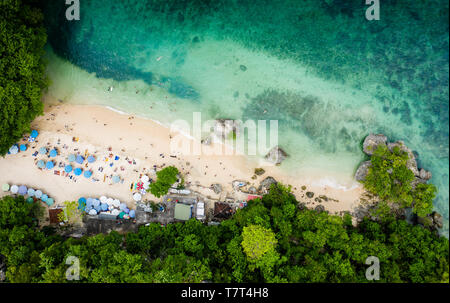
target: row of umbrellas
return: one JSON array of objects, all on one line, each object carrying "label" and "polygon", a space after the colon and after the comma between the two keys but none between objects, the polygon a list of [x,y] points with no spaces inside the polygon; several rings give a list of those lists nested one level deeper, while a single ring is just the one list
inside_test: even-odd
[{"label": "row of umbrellas", "polygon": [[[64,169],[65,173],[69,173],[73,172],[76,176],[84,175],[84,177],[89,178],[93,175],[92,171],[88,170],[83,173],[83,169],[82,168],[78,168],[72,169],[74,168],[70,165],[66,165]],[[44,169],[45,168],[49,170],[53,169],[55,166],[54,162],[52,161],[45,162],[44,160],[39,160],[37,163],[38,168]]]},{"label": "row of umbrellas", "polygon": [[[53,158],[54,157],[58,156],[58,151],[56,149],[52,149],[51,151],[50,149],[49,156]],[[39,154],[40,154],[44,155],[48,153],[48,152],[47,148],[43,147],[42,146],[39,150]]]},{"label": "row of umbrellas", "polygon": [[28,195],[27,202],[30,203],[34,202],[34,198],[39,199],[46,203],[49,206],[53,205],[55,201],[51,198],[49,198],[47,194],[45,194],[40,190],[36,190],[32,188],[28,188],[24,185],[14,185],[10,186],[9,184],[4,184],[2,185],[2,189],[5,193],[9,191],[13,194],[18,194],[23,196]]},{"label": "row of umbrellas", "polygon": [[91,215],[96,215],[100,213],[107,213],[127,219],[128,218],[135,218],[135,210],[130,210],[125,203],[121,203],[119,199],[108,198],[105,196],[103,196],[98,199],[94,198],[85,198],[83,197],[78,200],[79,204],[78,208],[83,211]]}]

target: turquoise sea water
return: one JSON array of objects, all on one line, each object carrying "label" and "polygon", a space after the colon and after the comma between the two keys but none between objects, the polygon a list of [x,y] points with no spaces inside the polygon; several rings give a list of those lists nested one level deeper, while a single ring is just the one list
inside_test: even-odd
[{"label": "turquoise sea water", "polygon": [[[64,1],[47,1],[46,13],[49,35],[48,52],[49,66],[48,73],[53,83],[49,93],[65,102],[108,105],[121,110],[154,119],[166,124],[180,118],[191,120],[193,111],[202,112],[202,119],[218,118],[278,120],[280,124],[279,143],[291,156],[281,167],[291,174],[327,169],[340,184],[349,184],[353,173],[363,156],[360,150],[360,141],[370,132],[382,132],[392,140],[402,140],[419,155],[419,165],[433,172],[433,181],[440,190],[434,206],[446,218],[443,233],[448,236],[449,198],[449,105],[449,56],[448,1],[381,1],[381,21],[367,21],[364,14],[367,7],[362,0],[258,0],[202,0],[133,0],[81,0],[81,21],[66,21]],[[113,92],[106,91],[110,85],[114,87]]]}]

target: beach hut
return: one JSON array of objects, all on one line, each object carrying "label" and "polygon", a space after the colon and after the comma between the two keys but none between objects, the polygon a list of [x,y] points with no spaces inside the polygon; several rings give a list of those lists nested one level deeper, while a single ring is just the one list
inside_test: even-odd
[{"label": "beach hut", "polygon": [[71,165],[66,165],[65,168],[65,172],[68,173],[72,172],[73,168]]},{"label": "beach hut", "polygon": [[51,158],[52,157],[56,157],[58,154],[57,150],[56,149],[52,149],[49,154]]},{"label": "beach hut", "polygon": [[46,202],[46,203],[48,206],[52,206],[54,204],[54,200],[52,198],[48,198]]},{"label": "beach hut", "polygon": [[39,134],[37,130],[32,130],[31,135],[30,133],[30,137],[35,138],[37,138],[38,134]]},{"label": "beach hut", "polygon": [[39,160],[37,163],[37,167],[41,169],[45,168],[46,166],[46,162],[43,160]]},{"label": "beach hut", "polygon": [[12,154],[17,154],[19,151],[19,149],[17,145],[14,145],[9,149],[9,153]]},{"label": "beach hut", "polygon": [[81,168],[77,168],[74,170],[74,174],[77,176],[81,175],[83,171],[82,170]]},{"label": "beach hut", "polygon": [[26,200],[27,203],[32,204],[34,201],[33,197],[28,197]]},{"label": "beach hut", "polygon": [[130,210],[129,214],[130,218],[135,218],[135,210]]},{"label": "beach hut", "polygon": [[76,159],[75,161],[79,164],[82,164],[84,161],[84,157],[80,155],[78,155],[77,154]]},{"label": "beach hut", "polygon": [[36,190],[34,196],[39,199],[42,197],[42,193],[43,194],[41,190]]},{"label": "beach hut", "polygon": [[26,151],[27,149],[27,145],[23,144],[21,144],[20,147],[20,151]]},{"label": "beach hut", "polygon": [[113,183],[119,183],[120,181],[120,177],[118,175],[114,175],[112,179]]},{"label": "beach hut", "polygon": [[75,162],[76,160],[76,156],[74,154],[70,154],[68,157],[68,161],[71,162]]},{"label": "beach hut", "polygon": [[21,185],[20,187],[19,185],[18,194],[22,195],[26,195],[28,190],[26,186],[25,185]]},{"label": "beach hut", "polygon": [[45,147],[41,147],[39,150],[39,153],[42,154],[47,154],[47,149]]},{"label": "beach hut", "polygon": [[85,179],[86,178],[90,178],[92,176],[92,172],[90,171],[85,171],[84,174]]},{"label": "beach hut", "polygon": [[90,155],[87,159],[88,163],[93,163],[97,160],[96,159],[94,156]]},{"label": "beach hut", "polygon": [[27,192],[28,196],[33,197],[35,193],[35,190],[31,188],[29,188]]},{"label": "beach hut", "polygon": [[10,187],[10,185],[5,183],[5,184],[2,185],[2,190],[5,192],[9,191]]},{"label": "beach hut", "polygon": [[49,171],[50,170],[54,168],[54,164],[53,161],[50,161],[46,163],[46,167]]},{"label": "beach hut", "polygon": [[136,193],[133,195],[133,199],[137,202],[141,201],[142,197],[142,195],[138,193]]},{"label": "beach hut", "polygon": [[48,195],[44,194],[41,196],[41,200],[44,202],[45,202],[49,199]]},{"label": "beach hut", "polygon": [[14,194],[17,194],[19,187],[16,185],[12,185],[10,190],[12,190],[10,191]]}]

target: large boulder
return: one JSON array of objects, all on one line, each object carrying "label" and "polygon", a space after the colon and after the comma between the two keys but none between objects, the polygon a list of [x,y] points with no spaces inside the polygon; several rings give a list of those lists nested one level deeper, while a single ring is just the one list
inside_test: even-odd
[{"label": "large boulder", "polygon": [[278,146],[275,146],[275,147],[271,149],[267,155],[265,157],[266,160],[275,164],[276,165],[280,165],[288,156],[288,154]]},{"label": "large boulder", "polygon": [[260,192],[263,189],[269,190],[272,184],[277,184],[277,182],[274,178],[269,176],[262,181],[261,182],[259,188]]},{"label": "large boulder", "polygon": [[233,132],[237,135],[235,136],[238,137],[240,133],[240,125],[238,121],[234,120],[219,119],[215,121],[214,130],[214,135],[220,139],[227,139]]},{"label": "large boulder", "polygon": [[212,184],[210,188],[217,194],[220,194],[222,191],[223,190],[221,184]]},{"label": "large boulder", "polygon": [[394,143],[390,143],[387,145],[388,149],[392,152],[396,146],[397,147],[401,150],[400,151],[406,152],[408,156],[408,160],[406,164],[407,168],[411,170],[414,174],[415,176],[419,177],[420,175],[417,164],[415,156],[411,149],[410,149],[405,145],[403,141],[398,141]]},{"label": "large boulder", "polygon": [[419,178],[425,180],[429,180],[433,177],[432,176],[431,172],[427,171],[426,170],[422,168],[421,170],[420,168],[419,174]]},{"label": "large boulder", "polygon": [[369,155],[372,155],[376,149],[380,144],[382,144],[386,145],[387,139],[386,135],[380,134],[369,134],[365,139],[363,145],[363,152]]},{"label": "large boulder", "polygon": [[369,168],[371,165],[371,161],[364,161],[366,162],[362,162],[358,168],[355,174],[355,179],[360,182],[365,180],[369,170]]}]

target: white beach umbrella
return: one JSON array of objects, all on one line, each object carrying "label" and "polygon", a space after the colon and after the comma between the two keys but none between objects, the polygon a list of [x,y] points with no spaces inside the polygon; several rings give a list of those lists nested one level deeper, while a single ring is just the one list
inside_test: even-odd
[{"label": "white beach umbrella", "polygon": [[37,190],[36,192],[35,190],[34,196],[39,199],[42,197],[42,193],[43,194],[41,190]]},{"label": "white beach umbrella", "polygon": [[107,199],[107,197],[103,196],[100,197],[100,202],[105,203],[106,203]]},{"label": "white beach umbrella", "polygon": [[150,182],[144,182],[143,186],[146,191],[150,186]]},{"label": "white beach umbrella", "polygon": [[141,201],[142,197],[142,195],[138,193],[135,193],[133,196],[133,198],[136,202]]},{"label": "white beach umbrella", "polygon": [[34,196],[35,192],[35,190],[31,188],[29,188],[27,192],[30,197]]},{"label": "white beach umbrella", "polygon": [[110,198],[109,197],[106,201],[106,205],[107,203],[110,207],[113,203],[114,199]]},{"label": "white beach umbrella", "polygon": [[149,182],[149,177],[146,175],[144,175],[141,177],[141,181],[145,183],[148,182]]},{"label": "white beach umbrella", "polygon": [[10,189],[10,190],[13,194],[17,194],[19,187],[16,185],[12,185]]},{"label": "white beach umbrella", "polygon": [[97,215],[97,211],[95,209],[91,209],[89,212],[89,215]]},{"label": "white beach umbrella", "polygon": [[113,201],[113,206],[117,208],[120,206],[120,200],[116,199],[114,200]]},{"label": "white beach umbrella", "polygon": [[120,211],[117,209],[115,209],[111,211],[111,214],[115,216],[119,215]]}]

